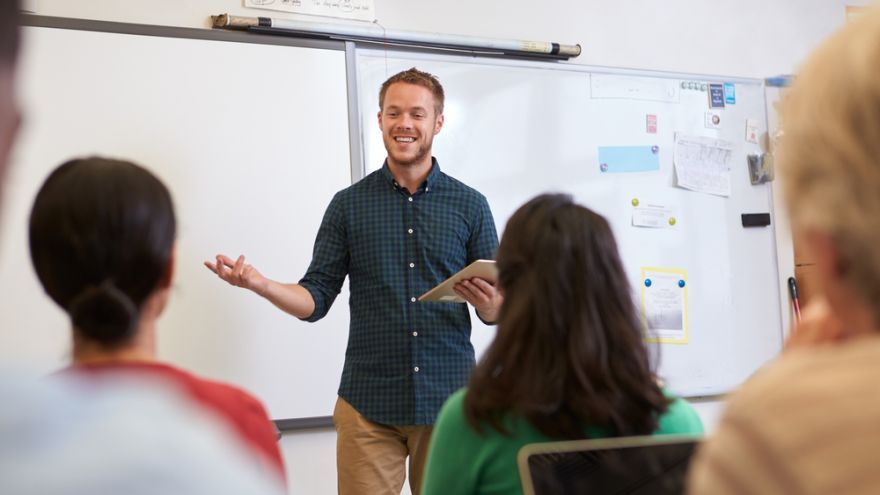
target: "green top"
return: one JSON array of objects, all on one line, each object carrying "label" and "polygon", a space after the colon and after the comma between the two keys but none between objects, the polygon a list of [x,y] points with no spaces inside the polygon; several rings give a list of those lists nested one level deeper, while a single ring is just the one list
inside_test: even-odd
[{"label": "green top", "polygon": [[[463,495],[468,494],[523,494],[517,464],[517,455],[520,449],[527,444],[560,440],[545,436],[524,419],[507,414],[502,422],[511,435],[505,436],[487,425],[482,434],[477,433],[465,419],[463,405],[466,389],[461,389],[452,395],[442,408],[434,428],[425,473],[422,495],[447,494]],[[697,414],[689,403],[666,392],[667,396],[674,399],[660,419],[659,426],[655,434],[703,434],[702,424]],[[587,428],[586,432],[589,438],[600,438],[605,436],[593,428]]]}]

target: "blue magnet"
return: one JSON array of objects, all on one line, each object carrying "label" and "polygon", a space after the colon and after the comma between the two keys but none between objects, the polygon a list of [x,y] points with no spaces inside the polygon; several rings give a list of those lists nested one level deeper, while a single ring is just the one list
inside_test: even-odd
[{"label": "blue magnet", "polygon": [[685,287],[685,281],[683,280],[679,280],[678,282],[678,286],[682,288]]},{"label": "blue magnet", "polygon": [[604,163],[600,164],[600,169],[602,172],[606,172],[608,170],[608,166],[607,163]]},{"label": "blue magnet", "polygon": [[646,287],[650,287],[652,285],[652,281],[649,279],[645,279],[644,283]]},{"label": "blue magnet", "polygon": [[657,154],[659,151],[659,146],[655,145],[651,147],[651,149],[652,153]]}]

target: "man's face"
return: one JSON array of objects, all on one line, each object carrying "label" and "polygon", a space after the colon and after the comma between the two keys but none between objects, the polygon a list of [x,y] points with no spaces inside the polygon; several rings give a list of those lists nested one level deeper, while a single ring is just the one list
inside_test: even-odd
[{"label": "man's face", "polygon": [[6,173],[10,153],[20,124],[20,116],[18,108],[15,101],[14,86],[14,75],[11,67],[0,68],[0,198],[2,198],[2,188]]},{"label": "man's face", "polygon": [[425,160],[430,161],[433,138],[441,129],[444,116],[436,114],[434,97],[430,90],[418,85],[406,83],[393,83],[386,91],[383,107],[379,113],[378,118],[390,164],[405,167],[423,164]]}]

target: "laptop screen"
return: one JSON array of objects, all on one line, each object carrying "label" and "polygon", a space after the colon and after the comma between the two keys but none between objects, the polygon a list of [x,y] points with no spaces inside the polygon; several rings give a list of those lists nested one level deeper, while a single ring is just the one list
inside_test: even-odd
[{"label": "laptop screen", "polygon": [[596,494],[642,494],[663,495],[684,493],[687,469],[700,437],[688,436],[647,436],[534,444],[525,446],[519,453],[519,467],[525,495]]}]

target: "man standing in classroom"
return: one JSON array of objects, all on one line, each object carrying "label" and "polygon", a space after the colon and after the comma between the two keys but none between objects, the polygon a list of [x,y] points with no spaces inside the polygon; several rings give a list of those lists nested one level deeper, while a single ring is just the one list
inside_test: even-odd
[{"label": "man standing in classroom", "polygon": [[[443,173],[431,152],[433,139],[443,127],[444,90],[435,76],[412,68],[390,77],[380,88],[378,118],[388,156],[382,168],[336,194],[326,211],[316,239],[310,268],[298,284],[285,284],[264,277],[240,255],[237,260],[221,255],[205,265],[230,284],[252,290],[289,314],[310,322],[325,317],[347,274],[350,278],[351,312],[350,334],[334,417],[337,434],[337,467],[339,494],[399,494],[404,482],[406,458],[410,456],[409,483],[412,492],[418,495],[432,427],[441,405],[452,392],[465,385],[474,364],[474,351],[470,341],[470,317],[466,304],[420,303],[416,298],[476,259],[492,259],[498,243],[494,221],[485,196]],[[502,298],[493,285],[479,278],[457,283],[456,292],[474,307],[482,321],[495,322]]]}]

